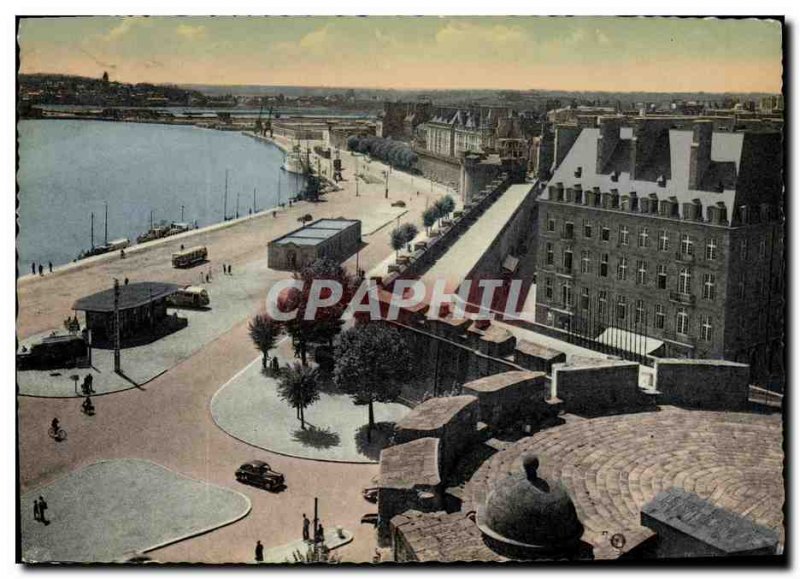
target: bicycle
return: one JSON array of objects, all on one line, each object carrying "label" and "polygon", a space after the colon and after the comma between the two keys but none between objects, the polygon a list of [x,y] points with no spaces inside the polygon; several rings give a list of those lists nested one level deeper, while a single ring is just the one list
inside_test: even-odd
[{"label": "bicycle", "polygon": [[59,426],[58,430],[51,426],[48,431],[48,435],[52,438],[58,442],[65,440],[67,438],[67,434],[65,430]]}]

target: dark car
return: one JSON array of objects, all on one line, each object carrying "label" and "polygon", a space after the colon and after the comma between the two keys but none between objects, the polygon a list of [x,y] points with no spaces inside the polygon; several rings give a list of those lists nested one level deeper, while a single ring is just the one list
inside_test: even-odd
[{"label": "dark car", "polygon": [[236,481],[240,482],[272,491],[277,490],[285,486],[285,480],[284,475],[271,469],[270,465],[262,461],[254,460],[240,466],[235,473]]},{"label": "dark car", "polygon": [[404,201],[400,200],[399,200],[392,203],[391,204],[392,207],[397,207],[404,208],[406,207],[406,203]]}]

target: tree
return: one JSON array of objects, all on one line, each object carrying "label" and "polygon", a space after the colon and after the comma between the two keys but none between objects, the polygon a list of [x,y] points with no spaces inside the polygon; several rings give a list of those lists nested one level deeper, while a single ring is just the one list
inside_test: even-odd
[{"label": "tree", "polygon": [[275,347],[277,338],[282,331],[282,324],[266,314],[259,314],[254,317],[249,324],[249,334],[256,347],[263,354],[262,363],[263,368],[267,368],[268,352]]},{"label": "tree", "polygon": [[419,232],[417,227],[412,223],[404,223],[400,228],[406,243],[410,243],[417,236]]},{"label": "tree", "polygon": [[422,215],[423,219],[423,223],[426,229],[426,232],[429,236],[430,232],[430,228],[435,224],[437,217],[434,207],[430,207],[424,210]]},{"label": "tree", "polygon": [[317,381],[318,370],[295,362],[293,364],[284,368],[281,373],[278,384],[278,393],[281,399],[297,410],[298,416],[301,422],[301,429],[305,430],[304,410],[318,400],[320,396]]},{"label": "tree", "polygon": [[400,395],[402,383],[411,376],[411,353],[405,340],[397,329],[380,322],[370,322],[353,327],[341,334],[335,350],[336,365],[334,371],[334,383],[340,391],[351,395],[355,403],[368,405],[368,426],[367,439],[371,441],[371,434],[375,424],[373,402],[393,402]]},{"label": "tree", "polygon": [[390,236],[390,242],[391,246],[396,252],[396,256],[400,255],[399,254],[399,250],[405,246],[405,238],[404,233],[399,227],[392,230]]},{"label": "tree", "polygon": [[[285,305],[285,311],[297,310],[297,314],[293,319],[286,322],[286,329],[292,337],[296,352],[300,354],[303,365],[306,365],[308,345],[315,342],[333,345],[333,339],[340,331],[343,324],[341,317],[356,288],[356,283],[351,275],[336,261],[323,258],[315,260],[294,274],[295,279],[301,280],[303,287],[290,293]],[[314,280],[330,280],[338,283],[342,290],[342,298],[334,305],[317,309],[313,319],[305,320],[306,309],[310,298],[310,291]],[[327,293],[323,292],[322,298],[329,297]]]},{"label": "tree", "polygon": [[445,216],[447,216],[454,211],[456,206],[455,201],[451,195],[445,195],[441,200],[441,206]]}]

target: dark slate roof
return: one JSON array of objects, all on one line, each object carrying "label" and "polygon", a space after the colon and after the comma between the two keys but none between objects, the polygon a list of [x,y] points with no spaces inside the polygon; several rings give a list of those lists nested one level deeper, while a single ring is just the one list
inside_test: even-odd
[{"label": "dark slate roof", "polygon": [[[598,186],[603,193],[616,188],[622,196],[634,190],[640,199],[655,192],[660,200],[675,196],[680,204],[699,199],[704,206],[724,202],[729,216],[733,215],[735,196],[735,175],[739,174],[745,133],[714,132],[712,137],[711,156],[713,171],[721,177],[726,188],[721,192],[689,189],[689,162],[693,130],[671,129],[664,133],[664,143],[656,148],[659,153],[643,171],[645,179],[631,179],[628,151],[633,133],[631,127],[620,127],[620,140],[612,156],[600,173],[596,172],[598,138],[601,131],[597,128],[584,128],[550,180],[550,184],[563,183],[565,189],[579,183],[584,191]],[[655,181],[661,175],[666,176],[666,187],[660,187]],[[549,193],[546,189],[539,198],[549,200]],[[618,181],[612,181],[613,171],[618,171]],[[581,177],[575,177],[577,167],[581,167]]]},{"label": "dark slate roof", "polygon": [[[175,284],[158,282],[138,282],[120,286],[119,306],[120,310],[130,309],[144,305],[151,301],[166,297],[177,292],[181,286]],[[114,305],[114,290],[112,288],[78,299],[73,305],[72,310],[98,312],[112,312]]]},{"label": "dark slate roof", "polygon": [[282,245],[292,244],[297,245],[316,245],[325,240],[335,236],[342,231],[360,222],[359,220],[341,219],[332,219],[331,218],[318,220],[306,226],[300,228],[288,233],[281,237],[270,242],[271,244]]},{"label": "dark slate roof", "polygon": [[776,545],[779,540],[777,533],[729,511],[720,508],[694,494],[679,488],[674,487],[660,493],[650,502],[642,508],[642,513],[660,522],[726,553],[734,553],[750,551]]}]

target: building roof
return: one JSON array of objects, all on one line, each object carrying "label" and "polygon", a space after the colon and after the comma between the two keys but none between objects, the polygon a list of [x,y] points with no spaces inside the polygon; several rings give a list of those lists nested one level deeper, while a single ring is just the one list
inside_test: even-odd
[{"label": "building roof", "polygon": [[522,339],[518,339],[516,343],[515,349],[520,352],[527,355],[532,356],[546,360],[552,360],[560,356],[566,355],[565,353],[551,348]]},{"label": "building roof", "polygon": [[342,231],[356,224],[361,224],[360,220],[341,219],[321,219],[290,232],[270,242],[270,244],[283,245],[293,244],[296,245],[317,245],[323,241],[335,236]]},{"label": "building roof", "polygon": [[412,489],[419,486],[425,486],[432,487],[440,484],[441,480],[438,466],[439,442],[438,438],[427,437],[386,448],[381,451],[379,483],[379,488],[404,489]]},{"label": "building roof", "polygon": [[[724,202],[729,216],[733,215],[737,188],[750,187],[756,182],[769,190],[774,184],[774,176],[764,179],[774,167],[764,167],[763,160],[746,159],[744,153],[746,132],[712,132],[711,165],[703,181],[723,182],[723,191],[689,189],[690,157],[693,138],[692,129],[665,129],[660,132],[654,131],[648,138],[654,139],[653,153],[644,168],[638,170],[645,178],[631,179],[630,152],[634,136],[632,127],[619,127],[620,138],[612,154],[598,173],[597,166],[597,153],[600,128],[584,128],[550,180],[550,184],[563,183],[565,188],[580,184],[584,191],[598,186],[603,193],[616,188],[622,196],[634,190],[640,198],[656,193],[659,199],[676,198],[682,211],[682,203],[690,203],[697,199],[705,206]],[[666,179],[664,187],[659,186],[656,181],[661,175]],[[539,199],[549,200],[549,191],[545,190]],[[750,147],[748,156],[754,157],[753,149],[757,147]],[[776,175],[780,181],[780,169]],[[580,168],[580,177],[575,172]],[[774,161],[780,164],[779,158]]]},{"label": "building roof", "polygon": [[481,378],[464,384],[463,387],[472,391],[479,392],[492,392],[500,390],[509,386],[546,376],[543,372],[523,371],[509,371]]},{"label": "building roof", "polygon": [[[119,286],[119,310],[132,309],[173,294],[180,290],[181,286],[172,283],[154,282],[138,282]],[[106,290],[78,299],[72,306],[72,310],[98,312],[112,312],[114,308],[114,288]]]},{"label": "building roof", "polygon": [[642,508],[642,513],[691,537],[726,553],[736,553],[776,546],[779,540],[778,534],[772,530],[754,523],[725,509],[720,508],[692,493],[676,487],[660,493]]},{"label": "building roof", "polygon": [[461,396],[437,397],[427,400],[417,406],[396,424],[396,429],[415,430],[437,430],[448,423],[461,412],[477,401],[476,396],[466,395]]}]

